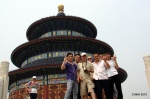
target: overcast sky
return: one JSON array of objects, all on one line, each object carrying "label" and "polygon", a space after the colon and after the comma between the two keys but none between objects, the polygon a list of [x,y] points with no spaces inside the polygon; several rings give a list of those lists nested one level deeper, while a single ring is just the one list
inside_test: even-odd
[{"label": "overcast sky", "polygon": [[[146,55],[150,55],[150,0],[0,0],[0,61],[9,61],[10,65],[9,69],[10,71],[16,69],[15,65],[11,62],[10,57],[13,50],[18,46],[26,42],[28,42],[26,36],[26,31],[31,24],[39,19],[47,17],[56,15],[58,12],[57,6],[62,3],[65,7],[64,11],[66,15],[78,16],[86,19],[93,23],[96,27],[98,32],[96,39],[102,40],[107,43],[113,48],[118,60],[119,66],[126,70],[128,74],[128,78],[122,85],[123,92],[124,96],[124,99],[150,99],[150,92],[146,78],[145,73],[145,68],[143,58]],[[132,96],[132,93],[146,93],[148,96]]]}]

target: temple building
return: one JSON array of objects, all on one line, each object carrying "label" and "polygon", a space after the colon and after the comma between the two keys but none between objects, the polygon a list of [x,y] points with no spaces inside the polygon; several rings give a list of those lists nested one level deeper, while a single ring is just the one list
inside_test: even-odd
[{"label": "temple building", "polygon": [[[95,39],[97,35],[97,30],[95,26],[89,21],[85,19],[79,17],[73,16],[69,16],[65,15],[64,10],[64,6],[59,4],[58,9],[58,14],[55,16],[46,17],[39,20],[30,25],[28,29],[27,28],[26,36],[29,42],[23,44],[19,46],[15,49],[14,50],[11,55],[11,59],[14,65],[18,67],[20,69],[14,70],[9,72],[9,99],[24,99],[24,97],[28,94],[23,85],[32,79],[32,76],[37,76],[37,79],[40,83],[40,90],[38,94],[38,99],[63,99],[65,94],[66,88],[66,72],[61,70],[60,67],[64,57],[69,52],[73,53],[74,55],[79,53],[85,52],[89,55],[93,55],[96,52],[101,53],[110,52],[112,56],[114,52],[114,51],[112,47],[108,44],[102,41]],[[119,68],[119,74],[122,82],[126,81],[127,75],[126,71],[121,68]]]}]

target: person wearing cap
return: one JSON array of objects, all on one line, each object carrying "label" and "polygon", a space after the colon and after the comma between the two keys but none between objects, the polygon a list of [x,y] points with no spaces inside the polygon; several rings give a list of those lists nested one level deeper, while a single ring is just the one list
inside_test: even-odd
[{"label": "person wearing cap", "polygon": [[[87,62],[88,61],[92,63],[93,59],[92,61],[92,56],[90,54],[87,58]],[[89,93],[88,95],[88,99],[91,99],[91,97]],[[93,75],[93,73],[90,74]]]},{"label": "person wearing cap", "polygon": [[62,70],[66,69],[67,81],[67,91],[66,91],[64,99],[70,99],[70,96],[72,93],[73,90],[73,99],[78,99],[78,88],[77,73],[77,66],[73,61],[73,54],[72,53],[68,53],[66,57],[65,57],[63,62],[61,66],[61,70]]},{"label": "person wearing cap", "polygon": [[91,95],[92,99],[96,99],[96,97],[94,96],[96,96],[94,92],[94,84],[92,80],[91,81],[90,73],[94,72],[93,71],[93,66],[91,62],[87,61],[87,54],[85,53],[81,53],[81,60],[83,60],[79,63],[78,64],[78,75],[80,79],[80,94],[82,99],[88,99],[88,93]]},{"label": "person wearing cap", "polygon": [[33,76],[32,79],[32,81],[30,81],[27,83],[25,85],[26,90],[29,92],[30,99],[37,99],[37,93],[40,87],[39,83],[36,79],[36,76]]}]

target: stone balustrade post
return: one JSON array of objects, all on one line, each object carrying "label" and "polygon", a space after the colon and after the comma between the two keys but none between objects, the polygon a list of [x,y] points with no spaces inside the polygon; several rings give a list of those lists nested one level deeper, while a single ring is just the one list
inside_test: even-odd
[{"label": "stone balustrade post", "polygon": [[0,68],[0,99],[7,99],[8,83],[9,81],[8,73],[9,69],[9,62],[5,61],[3,61],[2,63],[1,61]]},{"label": "stone balustrade post", "polygon": [[150,90],[150,55],[148,56],[144,56],[143,58],[145,66],[145,67],[146,71],[145,69],[146,77],[148,82],[149,88]]}]

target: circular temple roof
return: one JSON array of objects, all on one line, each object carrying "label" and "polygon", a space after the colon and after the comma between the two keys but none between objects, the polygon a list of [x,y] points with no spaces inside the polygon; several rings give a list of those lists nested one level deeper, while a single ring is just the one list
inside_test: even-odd
[{"label": "circular temple roof", "polygon": [[[39,76],[49,74],[63,74],[66,72],[61,70],[60,69],[62,57],[55,58],[51,58],[39,60],[25,65],[22,69],[21,67],[22,63],[27,59],[33,56],[44,53],[58,51],[81,51],[93,54],[96,53],[102,53],[109,52],[113,56],[114,52],[111,46],[106,43],[102,41],[98,40],[95,39],[97,35],[97,30],[95,26],[92,23],[85,19],[79,17],[73,16],[65,16],[64,11],[64,6],[59,4],[58,8],[58,12],[57,16],[47,17],[48,18],[43,18],[37,21],[30,25],[26,33],[27,38],[30,42],[25,43],[19,46],[13,51],[11,55],[11,59],[14,64],[15,65],[21,69],[14,70],[9,72],[9,76],[10,80],[9,85],[16,81],[26,78],[32,77],[34,75]],[[39,40],[39,37],[48,32],[54,31],[58,31],[56,30],[68,30],[75,31],[81,33],[87,37],[73,36],[58,36],[54,37],[40,38]],[[119,76],[121,80],[121,83],[125,81],[128,75],[127,75],[126,71],[121,68],[119,68],[118,73],[119,71]]]},{"label": "circular temple roof", "polygon": [[[37,21],[30,25],[26,33],[27,39],[30,40],[37,39],[42,35],[46,33],[51,31],[62,30],[69,30],[79,32],[86,36],[86,37],[95,38],[96,38],[97,34],[97,30],[95,26],[92,23],[85,19],[79,17],[71,16],[67,16],[59,15],[61,16],[56,16],[44,18]],[[62,13],[57,13],[60,14],[64,14]]]},{"label": "circular temple roof", "polygon": [[33,40],[31,41],[21,45],[14,50],[11,55],[11,59],[14,64],[18,67],[20,68],[22,63],[28,58],[29,58],[36,55],[48,52],[59,51],[80,51],[87,52],[93,54],[97,52],[100,53],[110,52],[112,56],[114,53],[114,52],[111,46],[106,43],[105,42],[90,38],[70,36],[58,36],[60,37],[46,38],[39,39]]},{"label": "circular temple roof", "polygon": [[[9,72],[9,76],[10,80],[9,81],[9,85],[16,81],[26,78],[32,77],[34,75],[39,76],[49,74],[63,74],[66,72],[61,70],[60,69],[62,57],[56,58],[51,58],[39,60],[28,64],[22,68],[21,67],[22,63],[27,59],[33,56],[44,53],[56,51],[81,51],[93,54],[96,53],[102,53],[109,52],[113,56],[114,52],[111,46],[104,42],[99,40],[94,39],[97,35],[97,30],[95,26],[92,23],[85,19],[79,17],[71,16],[67,16],[63,13],[64,9],[64,5],[59,5],[58,8],[58,12],[57,16],[54,16],[41,19],[37,21],[30,25],[26,33],[27,38],[30,42],[25,43],[19,46],[13,51],[11,55],[11,59],[14,64],[15,65],[21,69],[14,70]],[[87,37],[71,36],[58,36],[54,37],[40,38],[39,40],[39,37],[48,32],[52,31],[56,31],[59,30],[68,30],[75,31],[81,33]],[[121,83],[125,81],[128,75],[127,75],[126,71],[121,68],[119,68],[118,73],[119,71],[119,76],[121,80]]]}]

